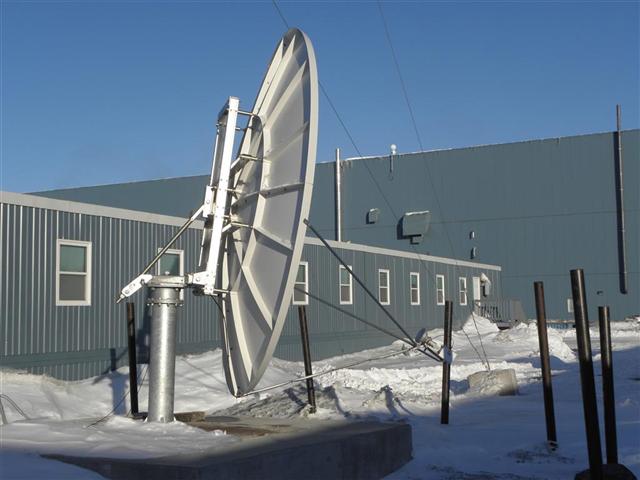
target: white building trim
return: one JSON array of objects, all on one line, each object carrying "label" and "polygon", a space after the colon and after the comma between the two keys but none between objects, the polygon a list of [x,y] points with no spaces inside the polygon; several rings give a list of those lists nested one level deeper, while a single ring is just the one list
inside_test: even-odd
[{"label": "white building trim", "polygon": [[[185,222],[187,218],[176,217],[133,210],[124,209],[71,201],[55,199],[33,195],[0,191],[0,203],[10,204],[82,214],[129,220],[165,225],[182,226]],[[195,221],[189,228],[203,229],[203,221]],[[189,211],[184,213],[188,215]]]},{"label": "white building trim", "polygon": [[[165,225],[182,226],[187,218],[184,218],[138,211],[56,199],[12,192],[0,191],[0,202],[3,203],[83,214],[123,219]],[[443,264],[496,271],[502,271],[500,266],[454,259],[366,245],[328,240],[327,242],[331,247],[340,249],[392,256],[423,261],[429,261]],[[305,244],[322,246],[322,242],[314,237],[305,237]],[[195,229],[203,229],[203,221],[196,221],[189,227]]]},{"label": "white building trim", "polygon": [[[434,256],[384,248],[346,242],[340,242],[327,240],[327,243],[333,248],[377,254],[399,257],[423,261],[428,261],[457,266],[497,271],[501,271],[501,266],[459,260],[443,257]],[[312,245],[323,245],[321,241],[314,237],[306,237],[305,243]]]}]

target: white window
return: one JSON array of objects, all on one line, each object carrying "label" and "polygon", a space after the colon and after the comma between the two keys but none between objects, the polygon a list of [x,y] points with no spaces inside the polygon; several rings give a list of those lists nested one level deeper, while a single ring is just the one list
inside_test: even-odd
[{"label": "white window", "polygon": [[379,302],[383,305],[390,305],[390,279],[389,270],[383,269],[378,269],[378,296]]},{"label": "white window", "polygon": [[[163,275],[180,276],[184,275],[184,254],[183,250],[172,249],[168,249],[158,261],[156,264],[156,275]],[[180,294],[180,299],[184,301],[184,289],[181,289]],[[159,252],[162,249],[158,249]]]},{"label": "white window", "polygon": [[293,299],[293,305],[309,305],[308,295],[303,292],[308,292],[308,262],[302,261],[299,264],[294,286]]},{"label": "white window", "polygon": [[[344,305],[353,303],[353,280],[351,276],[347,270],[344,266],[340,265],[339,268],[339,285],[340,289],[339,293],[340,297],[339,299],[339,303]],[[349,266],[350,270],[353,267]]]},{"label": "white window", "polygon": [[445,305],[445,280],[444,275],[436,275],[436,295],[437,305]]},{"label": "white window", "polygon": [[61,306],[86,306],[91,305],[91,252],[92,246],[91,242],[71,240],[58,239],[56,247],[56,305]]},{"label": "white window", "polygon": [[[158,261],[156,264],[156,271],[157,275],[166,275],[177,276],[184,275],[183,250],[168,249],[162,257]],[[162,249],[158,249],[159,252]]]},{"label": "white window", "polygon": [[420,305],[420,277],[418,272],[410,272],[410,305]]},{"label": "white window", "polygon": [[465,277],[459,277],[459,303],[462,307],[467,305],[467,278]]}]

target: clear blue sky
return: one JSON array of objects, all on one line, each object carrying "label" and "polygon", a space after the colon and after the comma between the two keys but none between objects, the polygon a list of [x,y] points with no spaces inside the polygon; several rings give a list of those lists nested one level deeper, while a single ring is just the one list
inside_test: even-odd
[{"label": "clear blue sky", "polygon": [[[228,95],[238,96],[249,109],[273,49],[285,28],[271,2],[248,3],[190,2],[2,2],[1,189],[20,192],[208,173],[217,113]],[[427,2],[387,3],[383,6],[425,149],[438,149],[606,131],[614,129],[614,105],[622,103],[624,128],[639,128],[639,2],[618,3],[544,2]],[[280,6],[289,23],[306,31],[315,45],[320,78],[364,155],[387,154],[390,143],[397,143],[399,153],[419,150],[375,2],[280,2]],[[325,100],[321,97],[318,161],[332,160],[335,146],[343,147],[344,157],[357,155]]]}]

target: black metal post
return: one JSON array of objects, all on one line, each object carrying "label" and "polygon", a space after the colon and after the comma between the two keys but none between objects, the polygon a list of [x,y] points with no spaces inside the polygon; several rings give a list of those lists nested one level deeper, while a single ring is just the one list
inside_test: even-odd
[{"label": "black metal post", "polygon": [[[298,308],[300,328],[302,342],[303,356],[304,360],[305,376],[313,375],[312,368],[307,321],[305,305],[300,305]],[[311,407],[310,412],[315,414],[316,408],[316,402],[313,378],[308,378],[306,381],[308,397],[308,401]]]},{"label": "black metal post", "polygon": [[135,310],[134,303],[128,301],[126,305],[127,317],[128,349],[129,371],[129,382],[130,386],[129,390],[130,396],[131,412],[133,416],[139,413],[138,400],[137,373],[136,343],[135,324]]},{"label": "black metal post", "polygon": [[613,372],[610,330],[610,315],[608,306],[598,306],[602,371],[603,387],[605,431],[606,455],[608,464],[618,464],[617,440]]},{"label": "black metal post", "polygon": [[584,280],[584,273],[582,269],[576,269],[570,271],[575,323],[579,357],[583,405],[591,479],[598,480],[602,478],[602,454],[597,410],[596,395],[591,349],[587,307]]},{"label": "black metal post", "polygon": [[[445,360],[443,363],[442,386],[441,401],[441,424],[449,424],[449,405],[450,383],[450,362],[446,360],[452,357],[449,355],[444,355]],[[452,335],[452,316],[453,304],[451,300],[445,301],[444,318],[444,348],[451,351]]]},{"label": "black metal post", "polygon": [[538,336],[543,380],[543,393],[544,399],[547,439],[550,445],[555,448],[557,445],[557,439],[553,398],[551,372],[548,343],[546,313],[543,282],[534,282],[535,303],[536,307]]}]

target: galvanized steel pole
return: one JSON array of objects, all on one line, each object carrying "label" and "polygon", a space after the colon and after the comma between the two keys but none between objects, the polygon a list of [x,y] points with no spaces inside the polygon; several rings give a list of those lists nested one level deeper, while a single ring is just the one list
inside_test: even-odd
[{"label": "galvanized steel pole", "polygon": [[[441,403],[441,424],[449,424],[449,406],[450,384],[450,363],[446,360],[448,355],[445,355],[445,360],[443,363],[442,384]],[[446,299],[445,303],[444,316],[444,348],[451,350],[452,336],[452,301]]]},{"label": "galvanized steel pole", "polygon": [[139,413],[138,398],[137,373],[136,339],[135,328],[135,304],[132,302],[127,302],[126,306],[127,316],[128,351],[129,371],[129,390],[131,410],[131,414],[135,415]]},{"label": "galvanized steel pole", "polygon": [[160,279],[172,277],[155,277],[149,284],[147,303],[150,307],[151,321],[149,372],[149,402],[148,421],[167,423],[174,421],[175,356],[177,309],[182,303],[180,299],[180,288],[163,284]]},{"label": "galvanized steel pole", "polygon": [[557,440],[553,396],[547,332],[546,312],[543,282],[534,282],[534,287],[539,345],[543,380],[543,390],[547,436],[548,443],[554,448],[557,446]]},{"label": "galvanized steel pole", "polygon": [[614,385],[611,342],[610,331],[610,314],[608,306],[598,306],[602,371],[605,433],[607,464],[618,464],[617,440],[615,406]]},{"label": "galvanized steel pole", "polygon": [[584,278],[584,273],[582,269],[576,269],[570,271],[576,333],[580,365],[580,373],[585,424],[591,479],[598,480],[602,478],[602,454],[598,418],[594,374],[591,353],[591,348]]},{"label": "galvanized steel pole", "polygon": [[[306,309],[304,305],[300,305],[298,308],[300,328],[302,344],[305,373],[305,376],[309,376],[313,375],[312,368],[310,349],[307,320],[306,313]],[[316,409],[316,400],[313,378],[307,378],[306,382],[309,406],[311,406],[311,413],[315,413]]]}]

